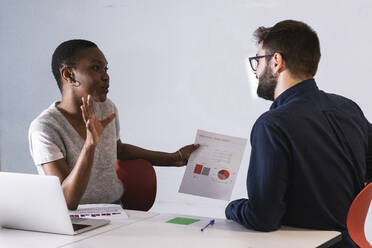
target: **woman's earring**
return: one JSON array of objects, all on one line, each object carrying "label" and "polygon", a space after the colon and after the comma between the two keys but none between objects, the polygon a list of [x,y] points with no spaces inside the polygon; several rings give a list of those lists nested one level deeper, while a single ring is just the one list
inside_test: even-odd
[{"label": "woman's earring", "polygon": [[74,84],[73,85],[74,87],[78,87],[82,84],[78,81],[73,79]]}]

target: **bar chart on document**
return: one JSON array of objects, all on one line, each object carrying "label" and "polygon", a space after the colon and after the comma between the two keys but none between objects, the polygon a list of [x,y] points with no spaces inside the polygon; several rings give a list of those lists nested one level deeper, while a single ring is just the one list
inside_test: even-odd
[{"label": "bar chart on document", "polygon": [[232,191],[241,162],[247,141],[246,139],[223,135],[200,130],[198,130],[196,135],[195,144],[200,144],[199,149],[192,153],[189,159],[186,169],[179,191],[181,193],[192,194],[215,199],[230,200]]}]

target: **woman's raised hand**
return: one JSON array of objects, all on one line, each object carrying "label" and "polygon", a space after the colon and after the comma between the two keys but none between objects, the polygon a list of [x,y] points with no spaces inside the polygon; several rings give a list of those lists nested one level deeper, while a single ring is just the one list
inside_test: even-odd
[{"label": "woman's raised hand", "polygon": [[98,120],[96,119],[92,105],[93,100],[91,95],[88,95],[86,98],[82,97],[82,103],[81,108],[82,112],[82,116],[86,126],[86,139],[90,140],[92,145],[97,145],[100,137],[105,127],[116,117],[115,113],[113,113],[104,119],[102,120]]}]

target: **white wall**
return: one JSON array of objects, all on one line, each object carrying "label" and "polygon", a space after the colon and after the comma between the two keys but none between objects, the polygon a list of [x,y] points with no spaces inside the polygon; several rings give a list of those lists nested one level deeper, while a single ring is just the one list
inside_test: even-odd
[{"label": "white wall", "polygon": [[[317,31],[321,42],[322,58],[316,79],[320,88],[349,97],[359,103],[368,118],[372,119],[370,70],[371,64],[372,24],[372,2],[368,0],[348,1],[249,0],[140,0],[54,1],[0,0],[0,83],[0,170],[36,173],[28,150],[27,131],[30,121],[53,102],[61,97],[51,73],[50,62],[53,51],[62,41],[75,38],[83,38],[96,42],[104,53],[109,63],[111,82],[109,97],[117,104],[120,116],[122,141],[152,149],[173,152],[182,146],[193,142],[197,128],[249,138],[251,128],[257,117],[269,108],[270,102],[255,98],[255,84],[249,80],[246,59],[257,52],[252,37],[253,32],[259,25],[270,26],[283,19],[295,19],[305,21]],[[222,216],[226,202],[180,194],[178,190],[185,168],[158,168],[157,173],[159,183],[157,200],[153,210],[194,214]],[[246,197],[245,181],[251,147],[247,147],[232,198]]]}]

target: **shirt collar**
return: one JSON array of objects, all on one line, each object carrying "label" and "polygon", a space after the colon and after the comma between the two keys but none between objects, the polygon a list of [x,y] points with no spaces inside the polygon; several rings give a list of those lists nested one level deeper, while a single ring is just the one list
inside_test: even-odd
[{"label": "shirt collar", "polygon": [[277,97],[273,103],[270,108],[270,110],[274,109],[288,102],[295,96],[303,95],[304,94],[310,91],[318,90],[318,88],[314,79],[312,78],[303,81],[293,86],[285,91]]}]

